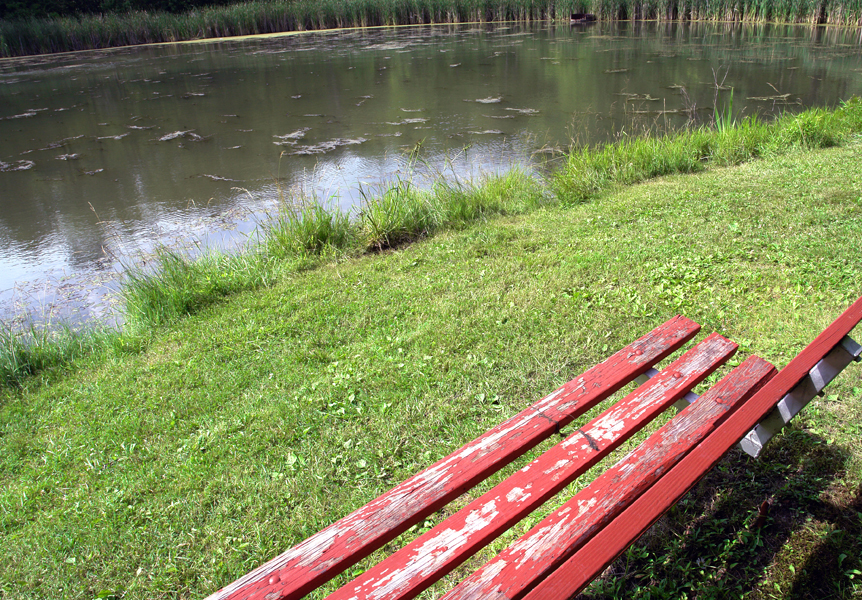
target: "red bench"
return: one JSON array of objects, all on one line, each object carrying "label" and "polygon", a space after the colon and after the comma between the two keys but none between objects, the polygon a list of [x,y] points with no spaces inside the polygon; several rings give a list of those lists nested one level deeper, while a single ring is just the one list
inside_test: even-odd
[{"label": "red bench", "polygon": [[737,442],[755,456],[764,443],[850,362],[859,359],[862,349],[847,336],[862,318],[862,297],[779,372],[769,363],[752,355],[697,399],[690,390],[732,357],[738,346],[716,333],[711,334],[659,372],[652,368],[695,336],[701,327],[679,315],[521,412],[376,499],[210,596],[211,600],[276,600],[301,598],[441,508],[570,423],[636,378],[643,383],[619,402],[480,497],[329,596],[346,600],[413,598],[537,508],[676,402],[692,403],[672,418],[637,448],[443,597],[447,600],[459,598],[567,598],[576,595],[694,485]]}]

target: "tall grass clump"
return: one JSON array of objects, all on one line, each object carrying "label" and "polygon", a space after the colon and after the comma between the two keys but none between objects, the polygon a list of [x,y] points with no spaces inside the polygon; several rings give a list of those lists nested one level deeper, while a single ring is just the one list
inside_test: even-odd
[{"label": "tall grass clump", "polygon": [[106,347],[119,335],[116,331],[90,327],[76,329],[66,326],[39,326],[32,324],[22,330],[16,330],[4,323],[0,323],[0,386],[7,387],[20,386],[27,377],[44,369],[66,365]]},{"label": "tall grass clump", "polygon": [[264,254],[251,249],[232,254],[210,251],[200,256],[193,258],[171,249],[163,248],[157,251],[155,259],[145,268],[133,267],[129,269],[121,293],[125,309],[126,325],[134,330],[154,328],[170,322],[182,316],[194,313],[218,299],[231,294],[268,285],[274,280],[275,270],[272,261]]},{"label": "tall grass clump", "polygon": [[538,180],[524,170],[514,169],[506,174],[484,178],[476,182],[452,182],[442,179],[435,183],[432,190],[437,199],[438,209],[442,226],[452,229],[461,229],[471,224],[494,216],[527,213],[550,201]]},{"label": "tall grass clump", "polygon": [[350,221],[349,215],[339,210],[337,206],[328,208],[315,201],[303,201],[297,206],[284,207],[277,216],[262,225],[264,230],[263,237],[267,253],[274,258],[292,257],[298,255],[319,255],[328,251],[346,251],[354,245],[356,233]]},{"label": "tall grass clump", "polygon": [[837,145],[850,136],[862,132],[862,99],[855,97],[835,110],[811,109],[796,115],[786,114],[771,122],[762,121],[753,116],[735,122],[727,115],[716,120],[716,126],[690,129],[660,137],[644,135],[597,147],[583,147],[571,151],[563,168],[551,178],[551,188],[564,204],[582,202],[614,185],[639,183],[658,176],[699,171],[709,165],[730,166],[766,155],[782,154],[796,147],[811,149]]},{"label": "tall grass clump", "polygon": [[375,196],[365,191],[360,191],[363,198],[357,221],[359,237],[365,249],[380,251],[410,242],[430,234],[437,230],[441,222],[440,206],[433,195],[414,186],[411,182],[399,179]]}]

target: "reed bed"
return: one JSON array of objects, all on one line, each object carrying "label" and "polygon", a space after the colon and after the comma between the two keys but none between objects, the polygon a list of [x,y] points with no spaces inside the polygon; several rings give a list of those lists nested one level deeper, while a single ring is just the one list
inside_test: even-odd
[{"label": "reed bed", "polygon": [[272,1],[259,0],[199,9],[179,14],[141,11],[57,17],[49,19],[0,20],[0,58],[154,43],[283,32],[331,29],[335,28],[447,23],[548,20],[567,22],[573,12],[595,13],[601,20],[694,20],[862,25],[862,0],[627,0],[314,0]]}]

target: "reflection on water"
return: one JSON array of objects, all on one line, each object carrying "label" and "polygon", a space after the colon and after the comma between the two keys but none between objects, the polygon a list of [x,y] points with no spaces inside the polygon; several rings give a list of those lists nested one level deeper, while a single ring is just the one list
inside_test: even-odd
[{"label": "reflection on water", "polygon": [[[460,177],[528,162],[535,150],[606,140],[621,132],[711,119],[714,104],[725,105],[730,87],[737,114],[768,114],[815,105],[831,106],[862,91],[862,60],[855,32],[825,28],[696,24],[620,23],[586,27],[539,24],[511,26],[443,26],[316,33],[256,39],[122,49],[0,61],[0,318],[9,319],[17,303],[38,311],[63,298],[63,306],[104,317],[107,308],[98,289],[136,255],[158,242],[186,246],[194,241],[231,247],[252,233],[256,219],[277,206],[280,191],[334,199],[347,211],[358,201],[360,187],[370,190],[395,176],[444,172]],[[420,163],[408,161],[419,150]]]}]

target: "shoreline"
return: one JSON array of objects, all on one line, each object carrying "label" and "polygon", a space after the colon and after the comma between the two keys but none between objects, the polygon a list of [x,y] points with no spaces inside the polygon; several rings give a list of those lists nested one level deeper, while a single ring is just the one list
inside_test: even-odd
[{"label": "shoreline", "polygon": [[[518,170],[476,181],[452,182],[442,177],[423,190],[406,180],[397,180],[366,201],[355,219],[335,208],[316,204],[282,205],[282,212],[261,225],[256,243],[229,254],[210,249],[192,258],[179,251],[158,247],[145,268],[131,268],[118,294],[124,306],[124,326],[87,350],[109,349],[120,340],[137,340],[133,345],[141,344],[155,332],[239,293],[270,287],[291,274],[387,253],[442,233],[467,229],[478,223],[532,213],[551,206],[572,207],[591,202],[603,195],[660,177],[709,171],[713,168],[737,165],[802,149],[826,148],[856,142],[862,132],[862,98],[856,97],[833,110],[812,109],[765,123],[751,117],[738,122],[717,117],[715,127],[683,130],[661,137],[630,138],[600,147],[574,149],[564,156],[565,164],[542,180]],[[21,334],[4,323],[0,335],[0,386],[22,386],[33,373],[74,362],[80,354],[67,354],[58,350],[105,328],[95,323],[91,331],[74,332],[67,326],[56,333],[32,324]],[[55,358],[43,360],[46,352]]]},{"label": "shoreline", "polygon": [[594,14],[603,22],[627,22],[763,24],[839,27],[862,27],[862,8],[844,4],[830,5],[828,14],[824,5],[745,4],[740,12],[736,5],[710,3],[704,0],[663,5],[653,2],[632,5],[623,0],[611,5],[592,0],[586,5],[552,1],[505,0],[496,3],[484,0],[468,7],[459,0],[444,0],[444,4],[423,0],[409,5],[396,3],[385,7],[375,5],[373,0],[356,0],[328,5],[302,0],[291,2],[245,2],[219,7],[205,7],[184,13],[139,12],[65,16],[51,19],[0,20],[0,57],[8,58],[154,44],[195,43],[245,37],[272,36],[317,31],[339,31],[374,28],[530,22],[570,23],[570,15],[576,12]]},{"label": "shoreline", "polygon": [[[841,147],[815,150],[794,149],[735,167],[664,177],[636,186],[610,186],[589,201],[485,219],[391,251],[299,260],[267,285],[238,292],[136,339],[129,335],[68,367],[45,369],[18,388],[0,390],[0,501],[6,529],[0,541],[0,583],[11,600],[37,596],[149,598],[165,595],[204,597],[496,424],[677,312],[742,343],[740,358],[753,352],[781,367],[860,292],[862,277],[853,260],[862,250],[862,142],[856,134]],[[755,461],[729,457],[590,592],[619,598],[657,596],[656,580],[667,581],[660,597],[733,597],[739,585],[754,600],[772,598],[777,586],[825,596],[840,585],[855,589],[843,571],[862,568],[856,490],[862,477],[858,430],[862,409],[857,378],[841,376]],[[775,499],[766,527],[754,533],[748,529],[763,496]],[[683,579],[678,569],[694,557],[703,561]],[[518,535],[539,522],[538,513],[515,526]],[[607,459],[610,465],[635,446],[639,437]],[[811,533],[845,530],[825,543]],[[693,531],[690,524],[709,517],[710,529]],[[441,594],[456,581],[456,573],[433,590]],[[475,558],[480,562],[497,549],[494,545]],[[407,543],[428,525],[404,535]]]}]

